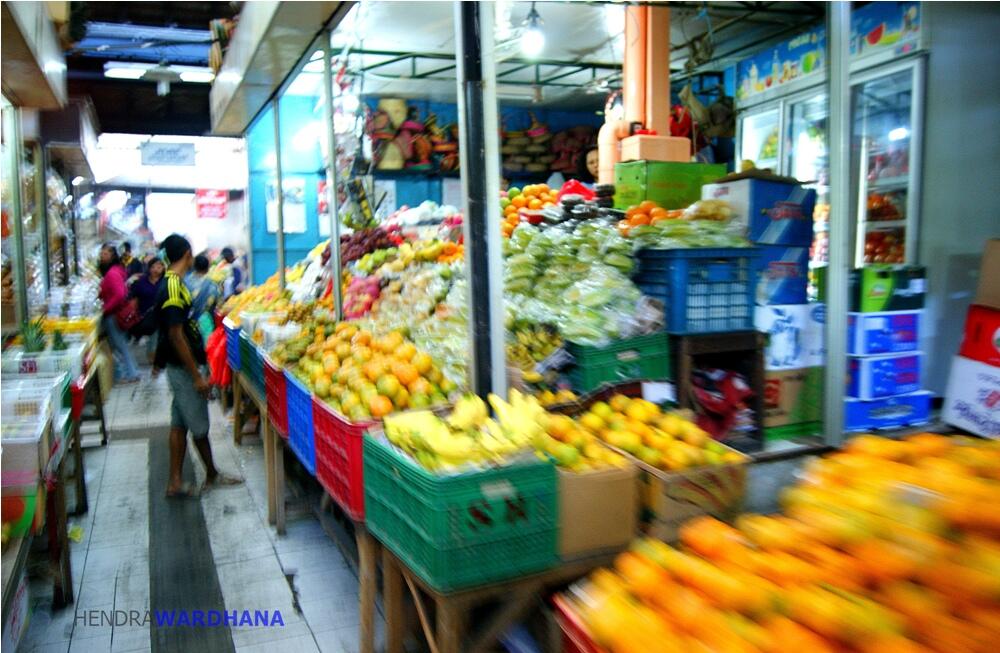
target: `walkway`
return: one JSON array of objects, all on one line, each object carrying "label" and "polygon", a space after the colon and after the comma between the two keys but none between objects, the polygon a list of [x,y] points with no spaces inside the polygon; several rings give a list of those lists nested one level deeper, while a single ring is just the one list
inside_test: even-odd
[{"label": "walkway", "polygon": [[[238,449],[231,440],[231,424],[213,402],[211,440],[218,468],[244,476],[246,485],[214,490],[195,500],[165,499],[170,394],[163,377],[152,379],[147,376],[139,385],[116,387],[107,404],[111,443],[84,451],[91,511],[70,521],[82,529],[82,540],[71,547],[76,604],[57,612],[51,611],[51,584],[36,579],[29,588],[33,609],[28,631],[19,650],[51,653],[152,651],[189,653],[227,651],[353,652],[358,650],[358,584],[354,573],[316,519],[310,516],[288,522],[287,535],[279,537],[267,522],[263,452],[259,438],[248,437]],[[166,627],[127,621],[127,611],[147,612],[177,610],[253,611],[279,611],[284,626],[262,627],[243,626],[202,628]],[[202,470],[189,443],[186,475],[201,482]],[[99,612],[124,611],[120,625],[101,624]],[[384,625],[377,623],[380,643]]]}]

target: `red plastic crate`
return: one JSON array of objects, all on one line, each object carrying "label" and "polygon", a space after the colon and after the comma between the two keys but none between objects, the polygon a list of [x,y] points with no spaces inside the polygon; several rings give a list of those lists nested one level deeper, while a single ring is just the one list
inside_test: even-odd
[{"label": "red plastic crate", "polygon": [[286,381],[283,369],[275,366],[269,358],[264,357],[264,371],[265,389],[268,417],[275,429],[282,438],[288,439],[288,421],[287,404]]},{"label": "red plastic crate", "polygon": [[351,519],[358,522],[364,521],[363,439],[363,434],[378,422],[353,422],[332,410],[322,401],[313,397],[316,459],[316,478]]}]

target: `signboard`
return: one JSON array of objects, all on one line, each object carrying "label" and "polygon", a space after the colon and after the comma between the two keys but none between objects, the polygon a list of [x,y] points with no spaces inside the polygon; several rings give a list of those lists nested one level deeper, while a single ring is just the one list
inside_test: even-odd
[{"label": "signboard", "polygon": [[[759,95],[787,84],[825,71],[825,26],[817,27],[775,47],[766,49],[738,63],[736,67],[736,99],[743,104]],[[899,56],[916,50],[919,46],[921,15],[919,2],[872,2],[851,13],[850,57],[854,60],[861,58],[866,59],[872,54],[888,52]]]},{"label": "signboard", "polygon": [[[282,185],[284,233],[306,233],[305,178],[301,177],[283,178]],[[265,190],[266,196],[266,224],[268,233],[276,233],[278,229],[278,193],[276,177],[267,183]]]},{"label": "signboard", "polygon": [[195,193],[196,217],[200,219],[223,219],[227,217],[228,209],[228,191],[224,190],[206,189],[197,189]]},{"label": "signboard", "polygon": [[157,166],[195,166],[195,147],[193,143],[178,143],[146,142],[141,145],[141,159],[142,165]]}]

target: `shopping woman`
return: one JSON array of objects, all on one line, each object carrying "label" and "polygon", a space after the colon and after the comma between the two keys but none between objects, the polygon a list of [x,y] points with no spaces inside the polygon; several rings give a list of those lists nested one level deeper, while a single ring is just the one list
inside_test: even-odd
[{"label": "shopping woman", "polygon": [[139,371],[128,345],[127,335],[119,325],[119,315],[129,301],[126,285],[126,271],[113,244],[109,243],[102,246],[99,256],[99,267],[102,277],[99,289],[99,297],[103,304],[102,327],[112,349],[116,362],[116,380],[122,383],[134,383],[139,381]]},{"label": "shopping woman", "polygon": [[146,262],[146,272],[133,282],[130,289],[130,293],[137,301],[138,312],[142,318],[140,322],[128,332],[138,341],[143,337],[147,337],[146,350],[148,362],[152,363],[156,345],[156,322],[153,313],[155,306],[157,294],[164,282],[165,265],[159,257],[150,257]]}]

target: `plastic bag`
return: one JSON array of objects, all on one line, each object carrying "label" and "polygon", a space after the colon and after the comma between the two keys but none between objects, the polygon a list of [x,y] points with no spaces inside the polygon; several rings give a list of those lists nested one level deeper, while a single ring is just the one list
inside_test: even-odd
[{"label": "plastic bag", "polygon": [[231,380],[231,371],[228,365],[226,350],[226,338],[225,331],[222,327],[218,328],[209,336],[206,347],[207,360],[209,365],[210,373],[210,384],[221,387],[225,387],[229,385]]}]

